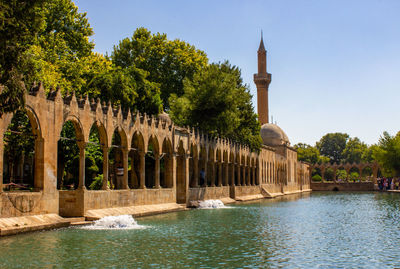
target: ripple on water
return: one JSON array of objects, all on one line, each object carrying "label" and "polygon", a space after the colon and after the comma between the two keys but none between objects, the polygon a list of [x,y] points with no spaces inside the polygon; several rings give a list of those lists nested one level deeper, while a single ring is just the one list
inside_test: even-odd
[{"label": "ripple on water", "polygon": [[[380,193],[338,193],[314,193],[309,196],[299,195],[297,199],[285,198],[233,205],[234,210],[194,210],[141,218],[138,225],[133,218],[128,223],[133,226],[151,227],[151,229],[123,229],[109,230],[61,229],[53,231],[28,234],[0,239],[0,268],[51,267],[73,268],[104,267],[151,267],[174,268],[178,267],[225,268],[267,267],[278,268],[351,268],[355,267],[372,268],[387,268],[400,267],[400,195]],[[124,223],[118,225],[129,225]]]}]

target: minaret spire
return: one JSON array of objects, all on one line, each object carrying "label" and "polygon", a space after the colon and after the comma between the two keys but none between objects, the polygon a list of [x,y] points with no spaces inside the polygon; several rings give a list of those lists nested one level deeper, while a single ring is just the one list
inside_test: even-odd
[{"label": "minaret spire", "polygon": [[268,107],[268,91],[269,85],[271,81],[271,74],[267,73],[267,60],[266,55],[267,53],[264,46],[263,37],[263,33],[261,29],[261,38],[259,48],[257,52],[258,58],[258,73],[254,75],[254,81],[257,87],[257,103],[259,119],[261,124],[262,125],[269,122]]},{"label": "minaret spire", "polygon": [[266,51],[264,46],[263,39],[263,33],[261,29],[261,39],[258,51],[260,52],[265,51]]}]

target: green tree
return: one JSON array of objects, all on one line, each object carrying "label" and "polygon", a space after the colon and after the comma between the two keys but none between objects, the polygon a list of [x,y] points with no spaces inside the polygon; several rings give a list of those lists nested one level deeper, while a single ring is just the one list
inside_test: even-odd
[{"label": "green tree", "polygon": [[23,54],[33,43],[37,34],[44,28],[44,15],[43,10],[44,0],[32,0],[28,1],[12,0],[0,0],[0,117],[5,113],[15,111],[23,106],[25,89],[24,84],[24,74],[23,69],[25,58]]},{"label": "green tree", "polygon": [[85,73],[90,66],[90,60],[86,59],[88,57],[93,57],[93,52],[94,44],[89,41],[89,37],[94,33],[86,17],[86,13],[79,13],[77,8],[71,0],[46,0],[42,8],[45,23],[34,39],[33,47],[30,47],[24,51],[24,67],[25,81],[26,85],[30,85],[36,81],[44,81],[46,88],[53,87],[60,87],[65,90],[68,89],[74,89],[78,93],[86,82],[84,78]]},{"label": "green tree", "polygon": [[257,116],[254,112],[251,101],[251,95],[247,86],[243,84],[240,71],[236,66],[232,66],[227,62],[218,64],[212,64],[195,74],[192,80],[188,79],[184,80],[184,94],[179,98],[177,94],[172,94],[170,98],[172,120],[179,125],[185,126],[187,125],[195,127],[213,136],[222,136],[247,144],[255,151],[261,147],[260,126]]},{"label": "green tree", "polygon": [[[35,141],[30,122],[26,112],[22,110],[15,111],[15,113],[9,126],[7,130],[4,134],[4,156],[6,156],[9,174],[5,176],[5,182],[12,181],[14,176],[13,174],[14,170],[13,167],[22,161],[23,162],[28,159],[32,159],[35,153],[34,149]],[[33,176],[30,183],[33,183]]]},{"label": "green tree", "polygon": [[368,160],[364,159],[368,156],[366,155],[366,151],[368,151],[368,147],[365,143],[361,142],[359,138],[355,137],[356,138],[349,138],[344,149],[342,153],[343,162],[356,163],[360,163]]},{"label": "green tree", "polygon": [[400,132],[395,135],[396,136],[391,136],[388,132],[384,132],[380,138],[377,146],[373,148],[373,155],[374,157],[380,165],[383,171],[386,176],[400,176]]},{"label": "green tree", "polygon": [[315,144],[317,148],[323,156],[329,157],[331,163],[339,163],[342,161],[343,157],[343,152],[346,146],[347,140],[349,139],[349,135],[345,133],[329,133],[322,137],[320,141]]},{"label": "green tree", "polygon": [[111,57],[114,64],[123,68],[135,67],[147,71],[148,75],[147,79],[152,82],[158,83],[160,87],[161,98],[165,109],[169,110],[169,98],[171,94],[175,94],[179,97],[184,93],[183,82],[186,79],[192,79],[195,73],[203,68],[207,65],[208,60],[204,52],[185,42],[177,39],[172,41],[167,39],[167,34],[153,34],[145,28],[137,28],[131,38],[126,38],[120,41],[118,45],[114,47]]},{"label": "green tree", "polygon": [[307,144],[301,143],[297,143],[299,144],[294,145],[294,147],[297,151],[298,160],[301,161],[307,162],[313,164],[315,164],[319,162],[320,158],[320,154],[317,148]]}]

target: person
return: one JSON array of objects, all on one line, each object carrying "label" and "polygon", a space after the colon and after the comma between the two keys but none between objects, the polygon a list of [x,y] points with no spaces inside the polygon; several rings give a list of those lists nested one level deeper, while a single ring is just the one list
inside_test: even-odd
[{"label": "person", "polygon": [[205,183],[205,172],[203,168],[202,168],[200,172],[200,186],[203,186]]},{"label": "person", "polygon": [[392,178],[391,181],[390,189],[393,190],[394,190],[394,184],[395,178]]}]

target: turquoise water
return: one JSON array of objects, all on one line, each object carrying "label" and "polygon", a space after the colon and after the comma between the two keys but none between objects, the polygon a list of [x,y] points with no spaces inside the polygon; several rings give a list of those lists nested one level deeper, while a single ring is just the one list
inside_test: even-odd
[{"label": "turquoise water", "polygon": [[106,267],[119,268],[285,268],[385,268],[400,267],[400,194],[374,193],[316,193],[312,194],[293,195],[273,200],[263,200],[259,202],[238,204],[226,209],[192,210],[137,219],[139,225],[144,225],[147,229],[129,230],[87,230],[79,228],[68,228],[0,238],[0,268],[102,268]]}]

